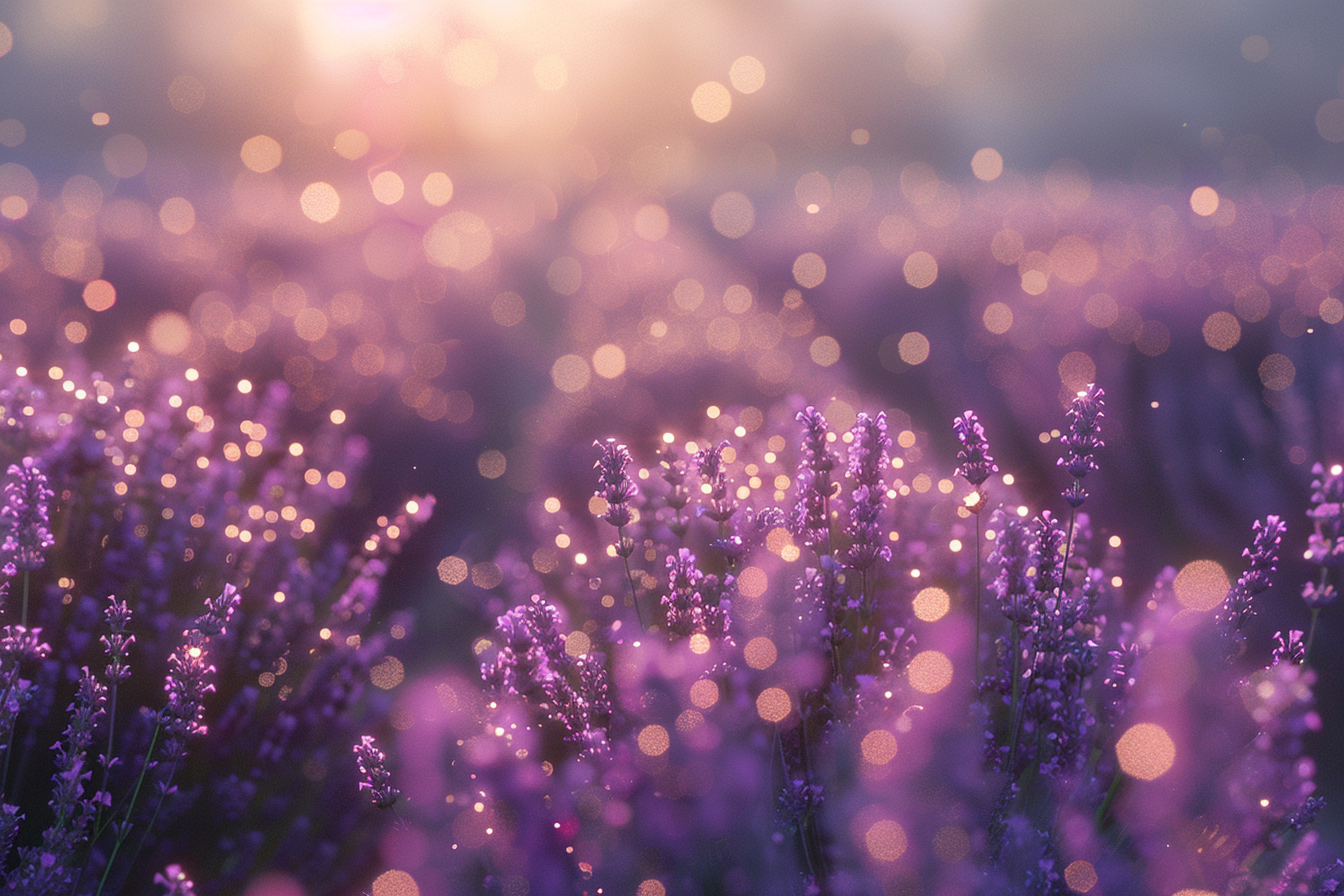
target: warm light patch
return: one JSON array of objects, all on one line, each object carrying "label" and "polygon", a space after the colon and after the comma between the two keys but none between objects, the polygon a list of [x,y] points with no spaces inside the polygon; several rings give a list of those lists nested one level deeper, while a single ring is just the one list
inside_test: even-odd
[{"label": "warm light patch", "polygon": [[[752,598],[758,598],[764,594],[768,586],[768,575],[758,567],[749,566],[743,568],[737,578],[738,591],[743,597]],[[772,534],[776,531],[785,531],[783,530],[772,530]]]},{"label": "warm light patch", "polygon": [[762,691],[757,697],[756,704],[758,715],[765,721],[775,723],[779,722],[786,718],[792,710],[791,699],[783,689],[776,687],[770,687]]},{"label": "warm light patch", "polygon": [[824,281],[827,271],[825,262],[818,253],[808,252],[797,257],[794,262],[792,272],[795,280],[802,288],[813,288],[820,285]]},{"label": "warm light patch", "polygon": [[996,149],[986,147],[979,150],[973,155],[971,162],[971,168],[975,177],[982,181],[993,181],[1003,173],[1004,163],[1002,156]]},{"label": "warm light patch", "polygon": [[935,622],[944,617],[950,611],[950,594],[941,588],[931,586],[920,590],[912,601],[913,611],[920,620],[928,622]]},{"label": "warm light patch", "polygon": [[331,221],[340,211],[340,198],[338,192],[331,184],[320,181],[309,184],[301,193],[299,203],[304,216],[317,223],[325,223]]},{"label": "warm light patch", "polygon": [[930,342],[924,334],[917,332],[911,332],[902,336],[898,343],[898,353],[901,360],[910,365],[917,365],[927,360],[930,352]]},{"label": "warm light patch", "polygon": [[1212,610],[1223,602],[1229,591],[1231,584],[1227,574],[1221,565],[1211,560],[1195,560],[1185,565],[1177,575],[1173,583],[1173,590],[1178,601],[1184,606],[1195,610],[1204,611]]},{"label": "warm light patch", "polygon": [[639,884],[635,892],[635,896],[666,896],[666,888],[659,880],[650,878],[643,881]]},{"label": "warm light patch", "polygon": [[931,285],[936,281],[938,274],[938,265],[936,259],[929,253],[925,251],[917,251],[910,254],[905,261],[903,267],[903,272],[906,282],[911,286],[917,288],[925,288]]},{"label": "warm light patch", "polygon": [[587,386],[590,379],[591,372],[586,360],[580,356],[573,354],[568,354],[560,357],[553,364],[551,370],[551,378],[556,388],[563,392],[570,393],[579,392]]},{"label": "warm light patch", "polygon": [[772,640],[764,636],[759,636],[749,640],[744,649],[744,657],[747,665],[754,669],[762,670],[768,668],[777,661],[777,649]]},{"label": "warm light patch", "polygon": [[730,67],[729,78],[734,89],[744,94],[750,94],[759,90],[764,86],[766,73],[764,65],[757,58],[748,55],[737,58]]},{"label": "warm light patch", "polygon": [[729,239],[738,239],[749,233],[754,226],[755,220],[755,209],[749,198],[740,192],[728,192],[717,196],[711,205],[710,212],[711,222],[716,232]]},{"label": "warm light patch", "polygon": [[352,161],[360,158],[368,153],[371,144],[367,135],[362,131],[354,129],[348,129],[336,135],[333,147],[336,153],[346,159]]},{"label": "warm light patch", "polygon": [[87,283],[82,294],[85,305],[91,310],[98,312],[107,310],[115,304],[116,298],[116,291],[114,286],[106,280],[98,279]]},{"label": "warm light patch", "polygon": [[165,201],[160,208],[159,219],[162,227],[167,231],[175,235],[184,235],[194,228],[196,220],[195,209],[190,201],[182,197],[172,197]]},{"label": "warm light patch", "polygon": [[700,679],[693,683],[689,690],[689,696],[692,704],[699,709],[708,709],[718,702],[720,695],[719,687],[716,682],[708,679]]},{"label": "warm light patch", "polygon": [[902,826],[893,820],[881,819],[871,825],[865,835],[865,844],[870,855],[878,861],[891,862],[899,858],[907,849],[908,841]]},{"label": "warm light patch", "polygon": [[841,354],[840,346],[837,340],[829,336],[820,336],[813,340],[809,349],[810,358],[820,366],[825,367],[832,366],[840,360]]},{"label": "warm light patch", "polygon": [[1228,351],[1239,343],[1241,336],[1241,326],[1235,315],[1225,311],[1211,313],[1202,326],[1202,334],[1205,341],[1208,346],[1220,351]]},{"label": "warm light patch", "polygon": [[1263,385],[1271,391],[1281,391],[1291,386],[1295,379],[1296,369],[1291,359],[1281,353],[1271,353],[1261,362],[1258,372]]},{"label": "warm light patch", "polygon": [[985,327],[989,332],[1000,335],[1007,332],[1011,329],[1014,318],[1013,312],[1010,306],[1002,302],[992,302],[985,310],[982,316],[982,321]]},{"label": "warm light patch", "polygon": [[370,182],[375,199],[380,203],[386,205],[392,205],[400,201],[403,197],[405,190],[403,179],[395,172],[388,170],[384,170],[373,176]]},{"label": "warm light patch", "polygon": [[1200,186],[1193,190],[1190,197],[1190,206],[1196,214],[1205,217],[1212,216],[1217,212],[1220,199],[1219,195],[1213,187],[1207,186]]},{"label": "warm light patch", "polygon": [[911,660],[907,669],[907,673],[911,686],[920,693],[933,694],[946,688],[951,682],[953,674],[953,666],[949,658],[938,650],[926,650],[915,655]]},{"label": "warm light patch", "polygon": [[874,765],[887,765],[897,754],[898,748],[896,739],[888,730],[879,728],[869,732],[861,741],[861,752],[865,762]]},{"label": "warm light patch", "polygon": [[409,873],[399,870],[390,870],[381,874],[372,883],[372,896],[419,896],[420,890],[415,880]]},{"label": "warm light patch", "polygon": [[148,325],[148,341],[155,351],[169,355],[178,355],[187,350],[190,343],[191,335],[190,325],[186,317],[176,312],[166,311],[153,316]]},{"label": "warm light patch", "polygon": [[691,98],[691,103],[694,114],[704,122],[715,123],[725,119],[731,110],[731,94],[727,87],[717,81],[707,81],[696,87]]},{"label": "warm light patch", "polygon": [[405,679],[404,667],[401,661],[394,657],[388,655],[381,662],[370,669],[370,682],[380,689],[387,690],[395,687]]},{"label": "warm light patch", "polygon": [[1087,893],[1098,883],[1098,876],[1092,863],[1085,860],[1077,860],[1067,865],[1064,871],[1064,879],[1067,886],[1076,893]]},{"label": "warm light patch", "polygon": [[274,169],[281,163],[283,154],[281,146],[275,139],[265,135],[257,135],[245,141],[242,145],[240,155],[244,165],[253,172],[260,173],[265,173]]},{"label": "warm light patch", "polygon": [[624,352],[619,346],[610,343],[599,347],[594,353],[592,363],[594,371],[600,376],[607,379],[613,379],[622,375],[626,368],[626,357]]},{"label": "warm light patch", "polygon": [[639,732],[637,740],[640,751],[646,755],[653,757],[660,756],[667,752],[670,746],[670,737],[666,728],[657,724],[652,724],[645,727]]},{"label": "warm light patch", "polygon": [[593,644],[592,639],[588,637],[587,633],[580,630],[575,630],[565,636],[565,652],[571,656],[577,657],[582,656],[593,649]]},{"label": "warm light patch", "polygon": [[1161,776],[1171,769],[1175,761],[1176,747],[1171,738],[1161,726],[1153,723],[1139,723],[1128,729],[1120,738],[1116,745],[1117,758],[1121,768],[1125,773],[1142,780],[1151,781]]},{"label": "warm light patch", "polygon": [[450,555],[441,560],[437,568],[438,576],[444,583],[454,585],[459,584],[467,579],[469,570],[466,562],[462,558]]},{"label": "warm light patch", "polygon": [[447,204],[451,199],[454,191],[452,182],[448,175],[442,172],[433,172],[426,176],[422,184],[422,196],[429,204],[438,207]]}]

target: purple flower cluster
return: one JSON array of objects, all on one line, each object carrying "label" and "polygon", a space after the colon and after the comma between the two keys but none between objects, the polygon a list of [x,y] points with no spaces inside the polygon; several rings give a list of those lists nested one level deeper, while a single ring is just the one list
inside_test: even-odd
[{"label": "purple flower cluster", "polygon": [[1104,415],[1104,391],[1095,384],[1089,384],[1073,401],[1068,412],[1068,432],[1062,437],[1062,442],[1068,453],[1057,460],[1057,465],[1063,467],[1073,479],[1072,484],[1064,491],[1063,496],[1071,507],[1076,509],[1086,501],[1087,493],[1082,486],[1082,479],[1091,471],[1098,469],[1094,456],[1095,452],[1105,444],[1100,437],[1099,424]]},{"label": "purple flower cluster", "polygon": [[[608,439],[605,443],[598,441],[593,444],[602,451],[595,466],[599,473],[599,482],[595,495],[606,502],[601,517],[619,530],[631,522],[632,516],[629,503],[637,491],[625,471],[631,460],[627,447],[618,443],[613,439]],[[628,551],[634,549],[621,545],[617,549]]]},{"label": "purple flower cluster", "polygon": [[696,556],[686,548],[679,548],[676,554],[667,556],[668,590],[661,600],[666,612],[667,629],[673,636],[684,637],[699,633],[718,641],[727,637],[730,624],[731,597],[736,582],[731,574],[705,574],[696,565]]},{"label": "purple flower cluster", "polygon": [[369,861],[369,820],[340,793],[356,789],[357,771],[344,757],[357,730],[374,727],[390,702],[376,682],[408,620],[375,620],[385,565],[434,506],[425,499],[369,523],[372,531],[354,541],[331,525],[351,490],[331,485],[355,474],[364,451],[360,440],[329,425],[313,429],[279,387],[213,402],[210,383],[135,359],[114,381],[73,367],[70,378],[89,381],[78,390],[27,390],[23,413],[5,421],[4,461],[13,460],[0,514],[7,577],[23,571],[24,608],[9,607],[0,629],[0,879],[3,892],[107,895],[152,892],[154,877],[172,893],[241,893],[253,878],[275,873],[314,894],[332,893],[342,877]]},{"label": "purple flower cluster", "polygon": [[845,530],[849,542],[845,549],[845,562],[848,567],[863,572],[879,560],[889,560],[891,555],[882,533],[880,518],[885,505],[887,488],[884,476],[889,463],[888,451],[892,444],[888,437],[885,412],[872,417],[860,412],[851,433],[852,439],[849,447],[847,476],[851,484],[849,518]]},{"label": "purple flower cluster", "polygon": [[[1169,568],[1137,602],[1124,593],[1115,536],[1081,513],[1030,512],[1008,484],[986,530],[948,480],[934,480],[914,428],[892,447],[883,414],[856,413],[846,436],[832,439],[826,418],[813,407],[797,416],[802,436],[795,445],[768,429],[724,443],[734,410],[721,408],[697,455],[712,459],[699,494],[687,488],[675,454],[664,448],[664,488],[652,487],[626,526],[637,551],[604,562],[593,548],[601,531],[547,499],[545,550],[499,557],[501,602],[523,587],[531,597],[499,615],[495,632],[474,642],[488,690],[483,725],[463,719],[454,730],[454,771],[440,830],[467,851],[442,864],[455,881],[549,892],[901,892],[916,882],[925,893],[1057,893],[1101,891],[1167,896],[1176,891],[1326,893],[1333,873],[1312,825],[1322,808],[1306,738],[1319,728],[1302,632],[1281,633],[1270,664],[1257,669],[1249,649],[1229,658],[1220,628],[1237,626],[1274,577],[1286,530],[1276,516],[1257,522],[1245,572],[1221,608]],[[1066,471],[1075,483],[1096,468],[1101,392],[1094,387],[1074,405]],[[648,628],[632,634],[616,595],[633,582],[665,611]],[[985,640],[971,637],[970,605],[984,556],[999,611],[985,621]],[[972,414],[960,418],[974,478],[993,465]],[[712,513],[730,494],[736,510],[720,519]],[[842,456],[848,461],[843,481],[830,478]]]},{"label": "purple flower cluster", "polygon": [[482,675],[500,699],[518,698],[562,724],[565,738],[579,747],[580,755],[600,755],[607,750],[607,724],[611,709],[606,672],[601,655],[586,652],[575,655],[567,651],[566,637],[561,631],[562,619],[556,607],[535,596],[530,602],[514,608],[497,620],[501,644],[495,656],[482,665]]},{"label": "purple flower cluster", "polygon": [[33,571],[43,566],[45,551],[55,543],[50,531],[49,504],[53,496],[46,477],[33,457],[24,457],[19,464],[10,464],[8,471],[9,478],[4,488],[4,503],[0,510],[0,527],[3,531],[3,545],[0,549],[0,555],[20,571]]},{"label": "purple flower cluster", "polygon": [[1220,607],[1218,619],[1234,636],[1237,641],[1244,640],[1243,627],[1254,614],[1253,598],[1269,588],[1272,576],[1277,570],[1282,539],[1287,527],[1277,515],[1269,515],[1263,520],[1257,520],[1253,525],[1253,545],[1244,550],[1242,556],[1247,559],[1248,565]]},{"label": "purple flower cluster", "polygon": [[385,809],[393,806],[401,796],[401,792],[391,784],[391,774],[386,767],[386,755],[378,749],[372,736],[364,735],[353,748],[362,780],[359,785],[361,790],[367,790],[374,806]]},{"label": "purple flower cluster", "polygon": [[825,553],[829,553],[830,514],[829,504],[833,490],[832,471],[837,460],[827,445],[829,430],[825,417],[816,408],[809,406],[798,413],[797,419],[804,427],[802,453],[796,483],[797,495],[792,518],[794,530],[806,545]]},{"label": "purple flower cluster", "polygon": [[[968,409],[964,414],[954,419],[953,425],[955,434],[960,445],[957,456],[958,465],[956,472],[964,478],[980,493],[982,484],[993,474],[998,472],[999,468],[990,454],[983,427],[974,411]],[[980,504],[971,505],[972,511],[978,511]]]}]

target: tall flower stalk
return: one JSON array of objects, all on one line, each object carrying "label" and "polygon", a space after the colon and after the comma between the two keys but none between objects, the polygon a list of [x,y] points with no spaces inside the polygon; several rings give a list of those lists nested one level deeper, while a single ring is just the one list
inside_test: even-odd
[{"label": "tall flower stalk", "polygon": [[975,518],[974,562],[975,574],[974,604],[975,608],[974,651],[975,678],[979,681],[981,645],[983,592],[981,560],[982,526],[982,514],[987,504],[987,495],[983,485],[999,468],[989,451],[982,424],[973,410],[968,410],[953,422],[954,432],[960,445],[957,455],[958,464],[956,471],[975,489],[963,504]]},{"label": "tall flower stalk", "polygon": [[1344,566],[1344,466],[1336,464],[1328,469],[1318,463],[1312,467],[1313,478],[1310,508],[1307,514],[1313,525],[1313,531],[1308,539],[1307,558],[1321,567],[1316,581],[1306,583],[1301,594],[1311,611],[1303,662],[1309,661],[1320,611],[1335,600],[1338,586],[1333,582],[1331,573]]},{"label": "tall flower stalk", "polygon": [[625,527],[631,523],[633,516],[630,503],[637,490],[625,471],[631,460],[627,447],[609,438],[605,443],[599,441],[594,443],[601,453],[595,467],[599,472],[599,485],[594,495],[605,502],[605,508],[599,516],[616,528],[617,538],[614,546],[617,555],[622,558],[633,604],[641,631],[646,629],[639,601],[638,592],[629,559],[635,548],[635,542],[625,532]]}]

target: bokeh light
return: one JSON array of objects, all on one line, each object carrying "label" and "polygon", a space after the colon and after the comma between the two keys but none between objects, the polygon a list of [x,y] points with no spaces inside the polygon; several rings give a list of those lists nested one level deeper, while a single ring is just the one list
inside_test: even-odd
[{"label": "bokeh light", "polygon": [[906,670],[911,686],[917,691],[924,694],[934,694],[943,690],[951,683],[953,675],[953,665],[947,655],[937,650],[927,650],[917,653],[911,660]]},{"label": "bokeh light", "polygon": [[788,717],[792,710],[792,702],[790,697],[783,689],[776,687],[768,687],[759,694],[756,700],[757,713],[765,722],[778,723]]},{"label": "bokeh light", "polygon": [[1127,774],[1144,781],[1153,781],[1167,773],[1174,764],[1176,756],[1176,745],[1163,727],[1153,723],[1138,723],[1128,728],[1117,741],[1115,749],[1120,768]]},{"label": "bokeh light", "polygon": [[1232,586],[1226,572],[1220,564],[1211,560],[1196,560],[1188,563],[1179,571],[1173,583],[1173,590],[1178,601],[1183,605],[1191,609],[1202,611],[1212,610],[1223,602]]}]

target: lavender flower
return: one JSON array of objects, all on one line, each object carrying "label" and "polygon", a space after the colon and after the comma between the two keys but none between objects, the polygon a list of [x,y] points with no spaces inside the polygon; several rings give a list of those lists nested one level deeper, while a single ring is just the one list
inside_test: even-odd
[{"label": "lavender flower", "polygon": [[606,725],[611,709],[605,672],[599,655],[587,654],[576,657],[566,651],[559,610],[537,596],[528,603],[514,608],[497,620],[502,643],[493,660],[482,664],[482,677],[501,697],[517,697],[548,713],[564,727],[566,739],[580,746],[582,755],[600,754],[606,750]]},{"label": "lavender flower", "polygon": [[697,633],[706,635],[713,639],[722,639],[727,635],[730,624],[729,612],[731,603],[727,596],[733,589],[736,580],[726,572],[721,583],[718,575],[702,573],[697,567],[695,554],[682,547],[676,553],[667,557],[668,593],[661,598],[666,611],[668,630],[673,636],[686,637]]},{"label": "lavender flower", "polygon": [[[961,446],[957,455],[958,464],[956,472],[965,478],[979,492],[982,485],[992,474],[998,472],[999,468],[989,453],[988,447],[983,428],[974,411],[969,410],[954,420],[954,431]],[[972,506],[971,510],[978,510],[978,504]]]},{"label": "lavender flower", "polygon": [[399,790],[391,784],[391,775],[386,766],[386,755],[376,747],[373,736],[364,735],[358,744],[353,747],[359,771],[362,777],[359,786],[361,790],[368,790],[374,806],[385,809],[393,806],[401,795]]},{"label": "lavender flower", "polygon": [[994,549],[990,556],[990,563],[998,566],[998,573],[991,585],[1005,615],[1014,626],[1029,623],[1031,611],[1028,572],[1031,549],[1027,527],[1017,516],[997,511],[991,523],[997,533]]},{"label": "lavender flower", "polygon": [[1278,516],[1271,515],[1262,520],[1257,520],[1253,525],[1253,545],[1243,550],[1242,556],[1249,560],[1248,568],[1243,572],[1219,609],[1218,618],[1225,628],[1231,632],[1237,641],[1245,640],[1241,629],[1254,614],[1253,598],[1267,589],[1270,584],[1270,577],[1277,569],[1281,540],[1287,528]]},{"label": "lavender flower", "polygon": [[701,449],[695,454],[694,459],[697,470],[708,487],[709,507],[704,510],[705,515],[722,525],[727,523],[737,509],[737,504],[732,498],[725,468],[723,462],[723,452],[728,446],[727,441]]},{"label": "lavender flower", "polygon": [[216,688],[208,679],[215,671],[215,667],[208,663],[208,639],[201,631],[193,629],[185,633],[184,641],[169,659],[169,672],[165,680],[167,702],[162,714],[163,726],[167,737],[164,756],[171,760],[181,759],[187,738],[207,734],[208,728],[204,722],[204,698]]},{"label": "lavender flower", "polygon": [[1337,464],[1327,470],[1319,462],[1311,468],[1314,478],[1312,483],[1311,506],[1307,514],[1315,529],[1308,539],[1307,558],[1327,568],[1336,568],[1344,565],[1344,468]]},{"label": "lavender flower", "polygon": [[55,543],[49,528],[48,504],[54,495],[33,457],[23,457],[21,464],[12,464],[8,470],[9,479],[4,490],[5,505],[0,510],[0,526],[4,531],[3,551],[18,570],[28,571],[37,569],[43,566],[45,551]]},{"label": "lavender flower", "polygon": [[829,501],[832,495],[831,472],[835,464],[835,457],[826,445],[828,429],[824,416],[814,407],[808,405],[796,418],[803,426],[802,455],[796,481],[796,500],[793,517],[793,528],[807,545],[823,553],[829,553]]},{"label": "lavender flower", "polygon": [[1277,631],[1274,636],[1275,644],[1272,655],[1271,666],[1285,661],[1300,665],[1305,661],[1305,644],[1303,639],[1305,632],[1301,630],[1290,630],[1286,635],[1281,631]]},{"label": "lavender flower", "polygon": [[63,892],[71,886],[76,869],[76,854],[85,841],[100,804],[97,796],[85,792],[92,773],[87,767],[87,754],[92,743],[96,724],[105,711],[106,687],[84,667],[75,698],[69,708],[69,722],[62,737],[53,747],[56,757],[56,771],[52,778],[53,793],[49,804],[53,819],[44,832],[40,846],[20,850],[20,865],[10,880],[11,885],[22,892],[37,893]]},{"label": "lavender flower", "polygon": [[848,476],[852,482],[851,503],[846,531],[850,541],[844,553],[846,565],[860,572],[869,569],[877,559],[890,560],[891,550],[884,542],[878,520],[884,505],[887,488],[883,475],[889,464],[888,450],[891,444],[887,435],[886,416],[883,411],[874,418],[860,412],[853,429],[848,461]]},{"label": "lavender flower", "polygon": [[120,601],[113,595],[109,595],[109,605],[104,612],[110,633],[99,637],[107,656],[106,676],[110,684],[115,685],[126,680],[131,673],[126,661],[127,651],[136,638],[127,631],[131,620],[131,612],[125,601]]},{"label": "lavender flower", "polygon": [[1099,424],[1104,415],[1104,391],[1094,384],[1089,384],[1073,401],[1068,412],[1069,432],[1061,439],[1068,455],[1057,460],[1057,465],[1065,468],[1075,481],[1062,493],[1069,505],[1075,509],[1083,504],[1087,495],[1080,482],[1089,472],[1098,469],[1094,456],[1095,451],[1105,445],[1100,436]]},{"label": "lavender flower", "polygon": [[[619,529],[630,523],[632,518],[629,502],[635,493],[635,486],[624,471],[631,461],[628,448],[609,438],[605,443],[598,441],[593,444],[601,450],[601,454],[594,467],[599,470],[599,485],[594,495],[606,501],[606,508],[600,517]],[[625,545],[618,545],[618,551],[626,551],[621,556],[628,556],[633,549],[633,543],[627,549]]]},{"label": "lavender flower", "polygon": [[169,864],[163,872],[155,874],[153,882],[165,888],[162,896],[196,896],[195,885],[179,864]]}]

